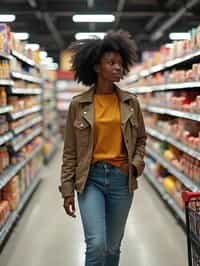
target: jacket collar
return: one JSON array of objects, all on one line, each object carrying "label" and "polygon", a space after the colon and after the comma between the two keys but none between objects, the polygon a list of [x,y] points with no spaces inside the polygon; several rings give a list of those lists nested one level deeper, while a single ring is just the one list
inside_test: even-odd
[{"label": "jacket collar", "polygon": [[[93,97],[95,92],[95,88],[94,86],[92,87],[87,91],[83,94],[78,97],[77,101],[81,103],[87,103],[85,102],[91,103],[93,101]],[[115,90],[120,100],[120,101],[124,102],[130,99],[132,99],[132,96],[130,94],[125,91],[121,90],[118,86],[114,85]]]}]

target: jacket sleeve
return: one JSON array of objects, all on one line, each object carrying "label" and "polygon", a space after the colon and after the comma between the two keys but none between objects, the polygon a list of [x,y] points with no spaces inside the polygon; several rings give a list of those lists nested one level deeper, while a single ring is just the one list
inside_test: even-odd
[{"label": "jacket sleeve", "polygon": [[59,189],[63,197],[72,196],[74,196],[74,186],[75,178],[76,158],[76,141],[74,129],[73,124],[73,122],[75,118],[75,111],[74,104],[73,100],[70,104],[68,111],[67,118],[64,135],[64,145],[62,162],[61,171],[61,184],[59,187]]},{"label": "jacket sleeve", "polygon": [[141,176],[145,166],[144,157],[145,153],[146,137],[147,139],[145,128],[143,117],[138,100],[136,98],[136,103],[138,111],[138,134],[136,142],[136,148],[135,153],[132,160],[132,165],[136,168],[137,172],[136,174],[137,176]]}]

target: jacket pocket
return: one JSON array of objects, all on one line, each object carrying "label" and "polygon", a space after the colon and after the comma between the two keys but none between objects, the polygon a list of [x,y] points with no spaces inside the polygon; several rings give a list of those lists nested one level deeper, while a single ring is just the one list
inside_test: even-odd
[{"label": "jacket pocket", "polygon": [[135,117],[133,116],[131,116],[129,120],[130,120],[131,126],[134,127],[137,131],[138,127],[138,123]]},{"label": "jacket pocket", "polygon": [[78,149],[82,150],[84,147],[89,145],[90,126],[86,121],[82,119],[83,120],[75,120],[73,126],[74,124],[76,135],[76,141]]}]

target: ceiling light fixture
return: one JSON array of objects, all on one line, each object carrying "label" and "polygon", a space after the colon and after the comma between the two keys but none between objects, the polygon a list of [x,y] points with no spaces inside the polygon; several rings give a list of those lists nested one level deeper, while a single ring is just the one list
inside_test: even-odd
[{"label": "ceiling light fixture", "polygon": [[56,62],[49,64],[47,67],[48,70],[54,70],[58,69],[58,63],[54,63]]},{"label": "ceiling light fixture", "polygon": [[166,43],[164,46],[167,48],[172,48],[173,47],[173,43]]},{"label": "ceiling light fixture", "polygon": [[0,22],[11,22],[15,21],[16,17],[15,15],[9,14],[1,14],[0,17]]},{"label": "ceiling light fixture", "polygon": [[16,39],[24,41],[25,40],[29,39],[29,33],[25,32],[14,32],[14,35]]},{"label": "ceiling light fixture", "polygon": [[30,43],[26,44],[25,48],[28,49],[34,50],[34,51],[39,49],[40,47],[40,45],[35,43]]},{"label": "ceiling light fixture", "polygon": [[100,14],[96,15],[87,14],[83,15],[74,15],[72,19],[73,19],[73,22],[104,22],[102,23],[110,22],[114,22],[115,20],[115,16],[111,14],[102,14],[102,15]]},{"label": "ceiling light fixture", "polygon": [[103,39],[106,33],[100,32],[79,32],[81,33],[76,33],[75,35],[75,39],[78,40],[91,39],[98,38]]},{"label": "ceiling light fixture", "polygon": [[176,33],[175,31],[174,33],[170,33],[169,36],[170,39],[173,40],[181,40],[190,39],[191,38],[191,34],[188,32],[178,32]]},{"label": "ceiling light fixture", "polygon": [[47,57],[43,59],[42,58],[41,64],[45,65],[53,63],[53,58],[51,57]]},{"label": "ceiling light fixture", "polygon": [[47,57],[47,52],[45,51],[41,51],[40,54],[40,59],[43,59]]}]

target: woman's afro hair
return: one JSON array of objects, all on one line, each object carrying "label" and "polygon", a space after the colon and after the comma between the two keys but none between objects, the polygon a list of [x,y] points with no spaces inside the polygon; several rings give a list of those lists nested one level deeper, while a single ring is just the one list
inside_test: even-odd
[{"label": "woman's afro hair", "polygon": [[129,33],[122,30],[116,31],[110,31],[105,35],[103,39],[95,38],[97,39],[89,39],[75,42],[70,45],[69,49],[71,49],[73,53],[72,60],[72,69],[75,73],[75,80],[82,83],[87,86],[95,85],[97,81],[97,75],[95,71],[95,65],[99,63],[101,58],[104,53],[109,52],[117,52],[121,55],[123,64],[123,75],[126,75],[129,71],[130,68],[134,63],[136,52],[136,48],[135,43],[131,37]]}]

